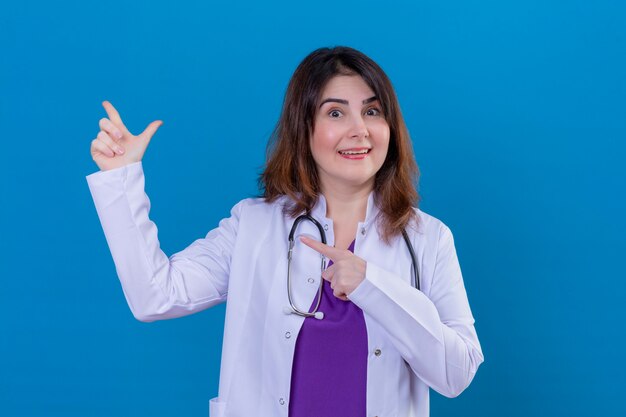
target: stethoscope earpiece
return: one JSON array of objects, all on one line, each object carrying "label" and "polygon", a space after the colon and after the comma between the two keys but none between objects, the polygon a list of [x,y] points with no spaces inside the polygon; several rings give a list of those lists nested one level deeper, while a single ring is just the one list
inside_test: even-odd
[{"label": "stethoscope earpiece", "polygon": [[[324,313],[320,311],[318,311],[314,313],[308,313],[310,317],[314,317],[315,319],[322,320],[324,317]],[[296,314],[297,314],[296,311],[289,306],[284,306],[283,308],[283,312],[285,315]]]}]

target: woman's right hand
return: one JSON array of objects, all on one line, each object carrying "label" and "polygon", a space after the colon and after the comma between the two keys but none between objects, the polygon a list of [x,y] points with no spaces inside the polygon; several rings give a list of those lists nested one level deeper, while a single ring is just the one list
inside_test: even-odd
[{"label": "woman's right hand", "polygon": [[132,135],[127,129],[123,123],[118,112],[108,100],[102,103],[109,117],[100,119],[99,125],[101,130],[91,144],[91,154],[93,159],[101,170],[104,171],[124,166],[136,162],[141,161],[151,139],[154,134],[163,122],[159,120],[151,122],[142,133],[136,136]]}]

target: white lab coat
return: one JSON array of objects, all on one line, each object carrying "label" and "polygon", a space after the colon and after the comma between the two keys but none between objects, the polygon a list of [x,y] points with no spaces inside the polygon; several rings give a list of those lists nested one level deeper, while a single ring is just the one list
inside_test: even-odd
[{"label": "white lab coat", "polygon": [[[150,202],[144,190],[144,176],[141,161],[120,168],[94,173],[86,177],[130,310],[138,320],[148,322],[188,315],[227,301],[218,397],[210,400],[210,417],[288,416],[292,360],[296,339],[305,318],[283,312],[289,304],[287,296],[287,237],[294,219],[283,215],[281,205],[287,197],[269,205],[262,199],[246,199],[233,206],[230,217],[220,221],[219,226],[181,251],[169,257],[160,249],[156,226],[149,218]],[[388,245],[382,244],[374,220],[378,212],[371,193],[369,197],[365,221],[358,225],[354,253],[367,262],[365,279],[348,297],[363,310],[368,336],[367,393],[367,416],[390,417],[429,416],[429,387],[448,397],[457,396],[469,385],[483,359],[450,230],[442,222],[418,209],[419,226],[406,229],[415,249],[420,276],[421,292],[412,286],[411,258],[404,240],[399,236]],[[296,239],[292,264],[293,300],[301,310],[308,309],[316,295],[320,277],[320,255]],[[321,196],[311,214],[326,227],[328,244],[334,245],[333,224],[326,216],[325,199]],[[296,236],[306,234],[319,239],[317,229],[309,222],[302,222]]]}]

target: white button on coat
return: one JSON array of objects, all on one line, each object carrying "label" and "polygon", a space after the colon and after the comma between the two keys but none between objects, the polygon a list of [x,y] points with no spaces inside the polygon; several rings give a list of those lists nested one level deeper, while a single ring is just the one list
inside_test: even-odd
[{"label": "white button on coat", "polygon": [[[219,226],[181,251],[168,257],[160,248],[156,225],[149,219],[150,201],[145,193],[142,163],[137,162],[127,166],[86,176],[129,308],[138,320],[148,322],[193,314],[228,300],[226,312],[218,396],[210,401],[210,417],[261,416],[288,416],[284,392],[289,392],[291,367],[296,343],[285,343],[285,328],[290,329],[291,340],[295,341],[304,319],[294,314],[284,314],[283,308],[288,304],[286,278],[287,237],[294,220],[283,215],[281,205],[285,198],[269,205],[261,199],[246,199],[233,206],[230,217],[220,220]],[[365,280],[347,297],[362,309],[367,327],[369,352],[375,349],[385,354],[369,355],[367,367],[367,415],[425,417],[429,415],[429,388],[449,397],[458,396],[470,383],[483,359],[450,230],[439,220],[417,209],[420,224],[406,229],[415,249],[421,281],[421,292],[412,286],[411,258],[402,236],[396,236],[389,246],[381,243],[375,221],[378,210],[371,193],[369,197],[365,221],[359,224],[354,253],[367,262]],[[320,272],[319,254],[296,239],[292,267],[293,298],[298,306],[310,306],[318,288],[305,279]],[[311,214],[328,228],[328,245],[334,245],[332,220],[327,218],[325,200],[321,195]],[[298,230],[297,237],[305,234],[320,239],[316,226],[304,221]]]}]

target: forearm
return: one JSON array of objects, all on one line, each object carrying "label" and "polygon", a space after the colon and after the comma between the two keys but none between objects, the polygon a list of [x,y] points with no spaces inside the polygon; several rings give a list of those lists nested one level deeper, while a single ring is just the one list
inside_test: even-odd
[{"label": "forearm", "polygon": [[179,262],[172,262],[160,248],[157,225],[149,219],[150,201],[144,190],[144,178],[141,162],[116,169],[87,176],[89,186],[116,268],[128,304],[134,316],[140,321],[151,321],[182,316],[208,307],[223,300],[218,290],[211,283],[204,280],[202,288],[197,288],[197,278],[203,272],[194,265],[181,258]]},{"label": "forearm", "polygon": [[[385,329],[395,347],[419,378],[441,394],[451,397],[458,395],[469,385],[483,357],[473,325],[474,321],[468,308],[465,313],[460,315],[452,322],[447,323],[442,320],[435,304],[423,293],[412,287],[409,283],[368,261],[366,279],[348,296],[351,300]],[[456,302],[462,302],[457,290]]]}]

